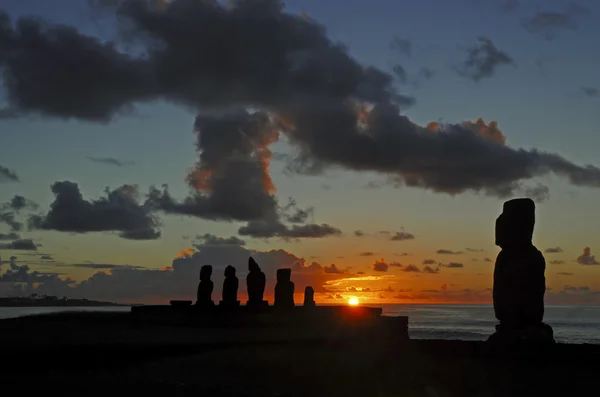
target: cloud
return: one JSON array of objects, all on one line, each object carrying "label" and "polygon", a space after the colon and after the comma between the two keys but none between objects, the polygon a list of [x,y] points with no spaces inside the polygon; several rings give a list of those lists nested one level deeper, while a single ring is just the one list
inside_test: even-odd
[{"label": "cloud", "polygon": [[548,263],[555,265],[560,265],[565,263],[565,261],[563,260],[552,260]]},{"label": "cloud", "polygon": [[80,233],[118,231],[120,237],[133,240],[152,240],[161,237],[158,229],[159,221],[148,206],[138,202],[138,188],[134,185],[124,185],[114,190],[106,189],[105,196],[95,200],[85,200],[76,183],[68,181],[54,183],[51,187],[56,199],[50,206],[50,210],[44,215],[31,215],[28,224],[31,229],[54,230],[64,232]]},{"label": "cloud", "polygon": [[429,265],[436,264],[436,260],[432,259],[424,259],[423,262],[424,265]]},{"label": "cloud", "polygon": [[488,37],[478,37],[478,43],[472,46],[467,49],[467,57],[460,67],[456,69],[459,75],[477,82],[485,78],[491,78],[496,72],[499,67],[507,65],[515,65],[514,61],[506,52],[500,51]]},{"label": "cloud", "polygon": [[20,195],[14,195],[9,202],[0,205],[0,209],[5,210],[12,210],[16,212],[27,209],[28,210],[34,210],[38,208],[38,206],[35,202],[31,201]]},{"label": "cloud", "polygon": [[463,263],[455,262],[451,262],[447,264],[443,264],[439,265],[442,267],[451,268],[464,268],[464,264]]},{"label": "cloud", "polygon": [[0,241],[15,240],[16,240],[20,239],[20,235],[16,233],[12,232],[10,233],[0,233]]},{"label": "cloud", "polygon": [[18,239],[20,240],[15,240],[9,243],[0,243],[0,250],[24,250],[33,251],[37,250],[36,244],[30,239]]},{"label": "cloud", "polygon": [[353,232],[356,237],[362,237],[366,235],[366,233],[360,230],[356,230]]},{"label": "cloud", "polygon": [[444,249],[439,249],[435,252],[438,254],[445,255],[459,255],[464,253],[461,251],[455,251]]},{"label": "cloud", "polygon": [[[445,125],[418,125],[401,113],[414,100],[396,91],[392,74],[357,62],[346,50],[326,37],[326,29],[313,20],[283,12],[282,5],[277,0],[241,1],[226,5],[216,2],[173,0],[160,9],[141,1],[123,0],[114,11],[125,35],[118,35],[115,43],[108,43],[64,26],[22,17],[13,23],[5,13],[1,16],[0,39],[5,44],[0,51],[0,65],[11,78],[4,81],[9,110],[17,116],[36,115],[104,122],[131,111],[136,103],[163,100],[203,111],[196,121],[200,137],[200,160],[187,180],[196,191],[180,200],[158,191],[152,197],[167,212],[216,219],[230,219],[256,222],[241,230],[249,235],[274,236],[307,235],[309,230],[334,232],[324,227],[289,231],[278,218],[272,188],[264,177],[270,146],[282,132],[295,150],[292,160],[295,172],[317,175],[332,167],[380,173],[395,187],[410,186],[453,195],[469,191],[504,198],[527,190],[522,182],[551,173],[567,178],[573,185],[600,187],[600,168],[576,165],[558,155],[537,149],[525,150],[508,147],[496,123],[481,120]],[[470,50],[465,66],[468,78],[480,79],[491,76],[499,66],[513,61],[484,38]],[[223,109],[257,109],[255,113],[230,111],[242,116],[223,117]],[[137,56],[118,51],[132,43],[141,55]],[[55,92],[61,92],[61,101],[56,101]]]},{"label": "cloud", "polygon": [[411,42],[407,39],[401,38],[397,36],[395,36],[392,40],[390,44],[390,48],[395,51],[399,53],[407,56],[410,57],[411,53],[412,46]]},{"label": "cloud", "polygon": [[95,157],[92,156],[88,157],[89,160],[96,163],[110,165],[120,167],[131,165],[135,164],[134,163],[130,161],[126,160],[122,160],[111,157]]},{"label": "cloud", "polygon": [[43,260],[53,261],[54,260],[52,256],[50,255],[42,254],[44,255],[40,255],[40,259]]},{"label": "cloud", "polygon": [[402,241],[415,239],[415,237],[413,234],[405,232],[396,232],[395,234],[391,236],[390,240],[393,241]]},{"label": "cloud", "polygon": [[544,252],[547,253],[562,253],[563,251],[563,249],[562,248],[557,246],[558,247],[553,247],[545,249]]},{"label": "cloud", "polygon": [[573,276],[574,274],[575,273],[565,272],[560,272],[556,273],[556,275],[563,276]]},{"label": "cloud", "polygon": [[541,34],[547,40],[553,40],[560,30],[573,30],[577,29],[576,20],[578,16],[590,13],[589,9],[573,4],[563,11],[547,11],[539,12],[532,16],[521,20],[521,23],[525,30],[532,34]]},{"label": "cloud", "polygon": [[435,268],[435,269],[430,266],[424,266],[423,268],[423,272],[425,273],[432,274],[436,274],[440,272],[440,268],[439,267]]},{"label": "cloud", "polygon": [[581,92],[586,96],[592,98],[598,97],[598,96],[600,93],[600,92],[598,89],[598,88],[586,86],[581,86],[583,87],[580,87]]},{"label": "cloud", "polygon": [[220,299],[225,267],[230,264],[237,268],[240,281],[238,295],[242,301],[246,296],[245,277],[247,273],[248,257],[253,256],[267,276],[266,297],[272,300],[276,271],[280,268],[292,268],[292,280],[295,284],[295,290],[299,302],[306,286],[312,286],[317,293],[329,293],[325,288],[327,282],[345,278],[352,275],[339,271],[335,273],[326,272],[322,266],[317,263],[307,264],[304,259],[283,250],[257,251],[236,245],[203,246],[199,251],[192,251],[190,255],[179,256],[162,269],[146,269],[139,266],[89,263],[67,264],[61,267],[76,267],[100,270],[87,279],[77,283],[69,281],[61,284],[59,278],[48,278],[47,282],[39,278],[34,281],[30,268],[21,269],[18,278],[14,275],[4,280],[9,284],[10,292],[5,295],[26,295],[39,292],[69,297],[126,302],[148,302],[165,303],[172,299],[195,299],[200,267],[207,264],[213,265],[213,280],[215,288],[212,296],[214,301]]},{"label": "cloud", "polygon": [[389,263],[389,266],[392,267],[397,267],[401,268],[405,266],[404,265],[398,262],[393,261]]},{"label": "cloud", "polygon": [[242,246],[247,245],[245,241],[234,236],[226,238],[217,236],[209,233],[204,233],[206,234],[196,236],[197,240],[201,240],[200,244],[196,245],[199,249],[203,246],[220,245],[235,245]]},{"label": "cloud", "polygon": [[323,269],[325,273],[336,274],[342,274],[345,272],[340,269],[339,270],[335,264],[331,264],[323,267]]},{"label": "cloud", "polygon": [[375,254],[374,252],[366,251],[364,252],[362,252],[357,255],[365,257],[371,256],[374,256]]},{"label": "cloud", "polygon": [[468,252],[484,252],[484,250],[482,249],[466,248],[465,250]]},{"label": "cloud", "polygon": [[377,272],[387,272],[390,266],[389,265],[385,260],[381,259],[380,260],[374,261],[372,265],[372,269]]},{"label": "cloud", "polygon": [[484,258],[484,261],[487,262],[493,262],[493,260],[489,258],[485,257],[487,258]]},{"label": "cloud", "polygon": [[15,171],[12,170],[6,167],[0,165],[0,183],[9,182],[18,182],[19,178]]},{"label": "cloud", "polygon": [[595,256],[591,255],[591,250],[589,247],[585,247],[583,251],[583,254],[579,256],[576,260],[578,264],[585,265],[600,265],[600,261],[599,263],[595,258]]},{"label": "cloud", "polygon": [[402,271],[405,272],[419,272],[422,270],[415,265],[411,264],[408,265],[402,268]]}]

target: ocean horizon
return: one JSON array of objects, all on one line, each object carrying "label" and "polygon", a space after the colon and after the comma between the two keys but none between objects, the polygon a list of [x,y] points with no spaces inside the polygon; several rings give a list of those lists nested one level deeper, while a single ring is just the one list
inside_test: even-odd
[{"label": "ocean horizon", "polygon": [[[414,339],[453,339],[475,341],[482,341],[494,332],[494,327],[497,323],[494,314],[492,305],[482,304],[383,304],[379,305],[364,305],[381,307],[385,316],[409,316],[409,336]],[[557,342],[566,343],[587,343],[600,344],[600,306],[546,305],[544,321],[553,327]],[[111,307],[0,307],[0,319],[6,319],[32,315],[45,314],[68,311],[72,312],[89,311],[116,312],[126,312],[130,310],[130,306]]]}]

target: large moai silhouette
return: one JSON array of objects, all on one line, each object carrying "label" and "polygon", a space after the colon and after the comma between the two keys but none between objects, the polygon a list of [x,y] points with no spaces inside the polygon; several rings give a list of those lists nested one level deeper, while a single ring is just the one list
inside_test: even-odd
[{"label": "large moai silhouette", "polygon": [[304,296],[304,301],[303,306],[306,307],[312,307],[316,306],[316,304],[314,300],[314,290],[311,286],[307,286],[305,287]]},{"label": "large moai silhouette", "polygon": [[224,280],[222,292],[222,300],[220,301],[220,305],[225,306],[239,306],[239,302],[237,299],[237,294],[239,285],[239,281],[236,275],[236,269],[232,266],[227,266],[224,273],[225,278]]},{"label": "large moai silhouette", "polygon": [[491,339],[510,341],[526,340],[553,341],[553,335],[551,327],[543,323],[544,310],[545,278],[545,260],[541,252],[533,245],[532,241],[535,222],[535,203],[529,198],[520,198],[504,202],[502,214],[497,218],[495,231],[496,243],[501,249],[496,260],[494,272],[493,298],[495,315],[500,323],[496,328],[497,332]]},{"label": "large moai silhouette", "polygon": [[211,279],[212,271],[212,266],[208,265],[203,265],[200,270],[200,281],[197,292],[197,298],[196,305],[201,306],[212,306],[214,303],[211,298],[213,290],[213,283]]},{"label": "large moai silhouette", "polygon": [[274,302],[274,306],[282,308],[287,308],[295,306],[294,301],[294,284],[291,280],[291,268],[287,268],[283,269],[277,269],[277,281],[274,292],[275,296]]},{"label": "large moai silhouette", "polygon": [[266,278],[265,274],[261,271],[260,267],[256,261],[250,256],[248,265],[249,269],[249,272],[246,279],[248,298],[247,305],[252,306],[263,306],[268,305],[268,302],[263,300],[264,292],[266,284]]}]

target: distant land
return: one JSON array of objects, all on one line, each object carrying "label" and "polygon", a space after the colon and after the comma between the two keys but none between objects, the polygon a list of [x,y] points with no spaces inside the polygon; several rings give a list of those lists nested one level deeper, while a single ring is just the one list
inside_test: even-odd
[{"label": "distant land", "polygon": [[127,306],[118,303],[97,301],[85,299],[76,299],[60,298],[53,296],[39,296],[33,295],[29,297],[10,297],[0,298],[0,307],[71,307],[94,306]]}]

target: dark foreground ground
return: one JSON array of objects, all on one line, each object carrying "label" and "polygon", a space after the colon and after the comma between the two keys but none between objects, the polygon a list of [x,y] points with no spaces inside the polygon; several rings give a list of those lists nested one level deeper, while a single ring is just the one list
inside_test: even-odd
[{"label": "dark foreground ground", "polygon": [[0,321],[0,359],[6,370],[1,372],[2,390],[19,390],[20,395],[47,395],[108,396],[115,395],[266,396],[430,396],[564,396],[597,395],[600,364],[600,346],[582,345],[557,345],[550,349],[506,354],[492,353],[480,342],[417,340],[401,343],[372,335],[362,336],[333,329],[328,335],[290,330],[201,329],[139,326],[132,325],[127,314],[83,313],[61,314]]}]

